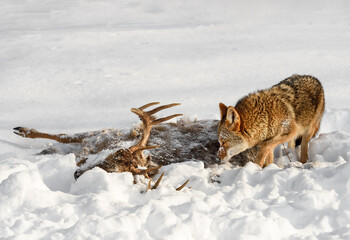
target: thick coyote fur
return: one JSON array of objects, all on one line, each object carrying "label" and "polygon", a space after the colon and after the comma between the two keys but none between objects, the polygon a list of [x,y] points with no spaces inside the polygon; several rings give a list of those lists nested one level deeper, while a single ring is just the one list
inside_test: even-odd
[{"label": "thick coyote fur", "polygon": [[318,131],[325,106],[324,93],[322,85],[315,77],[309,76],[294,75],[269,88],[271,89],[261,90],[244,97],[238,101],[235,107],[230,106],[228,107],[220,103],[221,120],[219,124],[218,135],[218,139],[220,143],[219,156],[222,161],[228,160],[233,156],[255,146],[259,146],[259,150],[256,157],[255,162],[262,167],[272,163],[274,158],[273,153],[274,148],[281,143],[288,142],[289,147],[294,148],[296,139],[301,137],[301,149],[300,162],[305,163],[308,158],[308,142]]}]

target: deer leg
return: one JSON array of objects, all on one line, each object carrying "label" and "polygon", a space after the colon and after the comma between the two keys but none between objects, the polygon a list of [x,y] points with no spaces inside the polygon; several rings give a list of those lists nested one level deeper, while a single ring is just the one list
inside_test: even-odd
[{"label": "deer leg", "polygon": [[23,127],[17,127],[13,129],[15,134],[27,138],[42,138],[51,139],[61,143],[81,143],[82,141],[86,136],[82,134],[78,134],[71,136],[70,136],[66,134],[53,134],[43,133],[36,130]]}]

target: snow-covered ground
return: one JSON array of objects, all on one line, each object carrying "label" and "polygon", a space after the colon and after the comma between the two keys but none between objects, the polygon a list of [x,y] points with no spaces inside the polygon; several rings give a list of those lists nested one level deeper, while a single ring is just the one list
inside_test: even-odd
[{"label": "snow-covered ground", "polygon": [[[1,0],[0,7],[0,239],[270,239],[350,239],[350,1],[271,1],[184,1],[138,1],[30,0]],[[295,73],[315,75],[323,83],[326,96],[326,109],[319,136],[310,143],[309,162],[303,166],[296,161],[295,152],[291,153],[292,163],[282,154],[275,159],[275,163],[264,169],[250,163],[241,168],[222,165],[207,169],[199,162],[184,162],[163,167],[165,178],[157,189],[144,194],[145,184],[134,184],[130,173],[113,174],[97,169],[91,170],[75,181],[72,175],[76,169],[74,155],[34,155],[54,143],[49,140],[21,138],[11,132],[13,127],[26,126],[45,131],[70,133],[107,128],[127,128],[138,122],[130,108],[152,101],[183,103],[175,110],[191,119],[219,119],[219,101],[233,105],[240,97],[254,90],[268,87]],[[174,188],[189,178],[189,187],[178,193]]]}]

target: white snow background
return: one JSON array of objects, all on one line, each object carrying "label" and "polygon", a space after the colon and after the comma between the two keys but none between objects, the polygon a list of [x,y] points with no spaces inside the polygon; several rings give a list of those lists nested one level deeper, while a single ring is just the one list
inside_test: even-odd
[{"label": "white snow background", "polygon": [[[0,239],[276,239],[350,239],[350,0],[316,1],[253,1],[209,1],[165,0],[159,1],[113,0],[2,0],[0,6]],[[134,184],[131,173],[107,173],[99,169],[90,170],[75,182],[73,175],[76,168],[74,155],[34,155],[55,142],[43,139],[24,139],[12,133],[12,127],[25,126],[52,133],[71,133],[108,128],[130,128],[139,121],[129,109],[151,101],[158,101],[162,103],[181,102],[182,106],[167,111],[173,113],[182,113],[191,119],[219,119],[219,101],[233,105],[241,97],[255,90],[269,87],[295,73],[315,75],[323,84],[326,96],[326,110],[319,135],[310,142],[309,161],[304,167],[296,162],[288,163],[286,156],[276,156],[275,163],[263,169],[252,163],[242,167],[219,166],[207,169],[199,162],[184,162],[163,167],[165,178],[157,189],[143,194],[146,185],[140,183]],[[174,188],[189,178],[189,187],[177,193]],[[216,175],[220,183],[209,179]]]}]

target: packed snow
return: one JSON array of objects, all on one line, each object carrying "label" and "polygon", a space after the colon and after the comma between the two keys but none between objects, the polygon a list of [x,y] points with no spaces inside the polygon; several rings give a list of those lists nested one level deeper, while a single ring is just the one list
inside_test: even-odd
[{"label": "packed snow", "polygon": [[[345,0],[335,1],[272,1],[208,1],[154,1],[150,0],[100,1],[75,0],[47,1],[2,0],[0,12],[0,172],[0,239],[311,239],[350,239],[350,26],[350,2]],[[75,182],[73,175],[77,168],[75,154],[59,154],[37,155],[44,149],[57,144],[48,139],[24,139],[12,133],[12,127],[25,126],[52,133],[72,133],[110,128],[128,129],[139,123],[129,109],[153,101],[164,103],[180,102],[182,105],[166,113],[184,113],[186,119],[213,120],[219,118],[218,102],[234,105],[238,99],[250,92],[269,87],[295,73],[313,75],[323,83],[326,97],[326,109],[319,134],[309,144],[309,161],[304,165],[298,162],[300,150],[284,149],[281,145],[276,149],[274,163],[263,169],[251,162],[242,167],[226,164],[214,164],[208,167],[199,159],[166,165],[160,169],[166,174],[157,189],[145,192],[147,180],[139,176],[135,185],[132,173],[108,173],[98,168],[87,171]],[[188,179],[188,185],[181,191],[174,190]],[[75,148],[61,144],[62,148]]]}]

